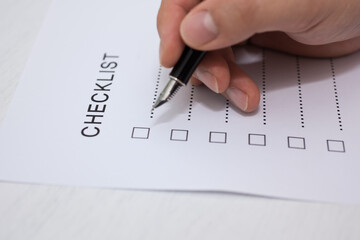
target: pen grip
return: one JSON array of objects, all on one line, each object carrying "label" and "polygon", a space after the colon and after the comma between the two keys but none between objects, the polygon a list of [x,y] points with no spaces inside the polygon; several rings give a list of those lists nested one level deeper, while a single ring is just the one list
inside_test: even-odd
[{"label": "pen grip", "polygon": [[195,50],[187,46],[185,46],[185,48],[180,58],[172,70],[170,74],[170,76],[176,78],[180,81],[186,85],[191,77],[193,73],[205,55],[206,53],[205,51],[201,51]]}]

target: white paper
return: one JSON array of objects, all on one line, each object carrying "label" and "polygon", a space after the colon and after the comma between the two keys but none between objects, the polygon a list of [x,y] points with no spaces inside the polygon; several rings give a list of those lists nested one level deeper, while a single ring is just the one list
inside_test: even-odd
[{"label": "white paper", "polygon": [[318,60],[292,56],[255,48],[237,49],[236,59],[246,72],[256,80],[262,94],[259,109],[253,114],[244,114],[237,110],[220,95],[214,94],[204,87],[185,86],[170,102],[151,112],[152,103],[168,80],[169,69],[160,68],[158,57],[159,40],[156,30],[156,15],[160,2],[156,0],[130,1],[106,0],[84,1],[56,0],[53,5],[45,22],[0,132],[0,179],[6,181],[118,188],[227,191],[286,198],[309,200],[354,203],[360,203],[360,152],[359,147],[360,131],[358,125],[360,121],[357,93],[360,86],[360,53],[341,58]]}]

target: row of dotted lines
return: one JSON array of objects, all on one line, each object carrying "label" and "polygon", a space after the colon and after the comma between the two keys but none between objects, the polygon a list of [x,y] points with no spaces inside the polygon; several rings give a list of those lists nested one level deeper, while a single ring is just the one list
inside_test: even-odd
[{"label": "row of dotted lines", "polygon": [[263,121],[263,125],[266,125],[266,70],[265,53],[265,49],[262,49],[262,105]]},{"label": "row of dotted lines", "polygon": [[302,93],[301,77],[300,66],[300,61],[298,56],[296,56],[296,64],[297,78],[298,90],[299,106],[301,123],[301,127],[303,128],[305,127],[304,116],[303,102]]},{"label": "row of dotted lines", "polygon": [[[158,96],[159,86],[162,70],[162,68],[160,65],[158,72],[157,79],[155,87],[153,102],[152,106],[154,105],[156,101]],[[153,118],[154,114],[154,109],[152,109],[150,114],[150,118]]]},{"label": "row of dotted lines", "polygon": [[342,118],[340,108],[338,93],[336,78],[335,71],[334,62],[332,58],[330,58],[330,63],[332,75],[333,85],[335,100],[337,113],[339,126],[340,131],[343,131]]},{"label": "row of dotted lines", "polygon": [[191,121],[192,114],[193,104],[194,97],[195,87],[193,84],[191,89],[190,96],[189,104],[188,117],[188,121]]}]

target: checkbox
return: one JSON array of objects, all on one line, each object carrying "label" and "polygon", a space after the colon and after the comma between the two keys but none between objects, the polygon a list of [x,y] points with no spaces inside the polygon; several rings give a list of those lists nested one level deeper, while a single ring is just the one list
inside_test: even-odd
[{"label": "checkbox", "polygon": [[132,132],[132,136],[130,137],[137,139],[147,139],[149,138],[150,128],[140,127],[134,127]]},{"label": "checkbox", "polygon": [[301,137],[288,137],[288,146],[289,148],[300,149],[306,149],[305,142],[305,138]]},{"label": "checkbox", "polygon": [[227,133],[225,132],[210,132],[209,137],[209,142],[212,143],[226,143],[227,141]]},{"label": "checkbox", "polygon": [[266,135],[262,134],[249,134],[248,137],[248,141],[249,145],[262,146],[266,146]]},{"label": "checkbox", "polygon": [[345,146],[344,141],[340,140],[327,140],[327,147],[329,152],[345,152]]},{"label": "checkbox", "polygon": [[175,141],[187,141],[188,139],[188,130],[172,129],[171,132],[170,140]]}]

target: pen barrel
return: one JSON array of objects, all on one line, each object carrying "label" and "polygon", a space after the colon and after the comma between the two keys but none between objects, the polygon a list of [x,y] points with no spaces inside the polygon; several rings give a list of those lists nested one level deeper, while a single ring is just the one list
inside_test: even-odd
[{"label": "pen barrel", "polygon": [[170,74],[170,76],[171,76],[177,79],[181,82],[186,85],[190,79],[193,73],[205,55],[206,53],[205,51],[201,51],[195,50],[187,46],[185,46],[185,48],[180,58],[172,70]]}]

